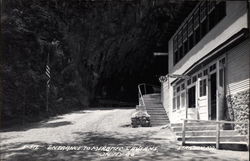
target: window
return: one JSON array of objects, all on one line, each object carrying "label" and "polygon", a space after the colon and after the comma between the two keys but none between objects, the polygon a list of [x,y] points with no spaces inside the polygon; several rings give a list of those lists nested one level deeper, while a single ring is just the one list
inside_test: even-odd
[{"label": "window", "polygon": [[216,69],[216,64],[211,65],[209,68],[210,73],[211,72]]},{"label": "window", "polygon": [[186,103],[185,102],[186,99],[185,92],[182,92],[181,95],[181,107],[184,108]]},{"label": "window", "polygon": [[226,2],[224,1],[217,1],[216,4],[217,2],[216,7],[216,14],[217,18],[216,23],[217,23],[223,18],[226,16],[226,9],[225,5],[226,7]]},{"label": "window", "polygon": [[185,55],[188,51],[188,42],[187,38],[188,40],[187,33],[187,24],[185,24],[185,26],[183,28],[183,55]]},{"label": "window", "polygon": [[174,90],[173,99],[173,111],[178,110],[181,108],[184,108],[186,104],[185,102],[186,100],[186,94],[185,87],[185,83],[180,84],[182,85],[175,86],[173,92]]},{"label": "window", "polygon": [[221,87],[225,86],[223,85],[224,81],[224,69],[223,68],[219,70],[219,83],[220,87]]},{"label": "window", "polygon": [[185,89],[185,85],[184,82],[181,86],[181,90],[184,90]]},{"label": "window", "polygon": [[178,86],[177,89],[177,94],[180,90],[180,86]]},{"label": "window", "polygon": [[219,72],[219,83],[220,87],[223,87],[224,85],[224,72],[225,58],[224,58],[220,60],[219,63],[219,69],[220,67]]},{"label": "window", "polygon": [[174,87],[173,92],[173,111],[177,110],[176,109],[176,89]]},{"label": "window", "polygon": [[202,73],[201,71],[198,75],[198,78],[202,77]]},{"label": "window", "polygon": [[196,106],[196,100],[195,102],[196,98],[196,94],[194,93],[196,93],[195,86],[194,86],[188,89],[188,108],[195,108]]},{"label": "window", "polygon": [[206,75],[208,75],[208,70],[206,68],[203,72],[204,77]]},{"label": "window", "polygon": [[194,36],[193,31],[193,21],[192,17],[191,17],[188,22],[188,51],[192,49],[194,45],[194,40],[193,42],[194,39],[193,34]]},{"label": "window", "polygon": [[176,97],[174,97],[173,100],[173,111],[177,110],[176,109]]},{"label": "window", "polygon": [[199,9],[198,7],[194,14],[194,23],[195,37],[195,43],[198,43],[200,39],[200,28],[199,13]]},{"label": "window", "polygon": [[192,83],[196,82],[197,80],[197,76],[196,75],[192,77]]},{"label": "window", "polygon": [[180,109],[180,95],[178,95],[177,98],[177,110]]},{"label": "window", "polygon": [[191,84],[191,80],[190,78],[187,82],[187,85],[190,85]]},{"label": "window", "polygon": [[226,2],[224,1],[207,0],[202,2],[201,2],[190,18],[183,25],[183,26],[175,36],[174,35],[173,42],[174,59],[173,61],[174,65],[180,61],[195,45],[223,18],[226,16]]},{"label": "window", "polygon": [[207,84],[206,79],[201,80],[199,83],[200,83],[199,86],[200,84],[200,89],[199,93],[200,97],[205,96],[207,95],[206,90],[206,88]]}]

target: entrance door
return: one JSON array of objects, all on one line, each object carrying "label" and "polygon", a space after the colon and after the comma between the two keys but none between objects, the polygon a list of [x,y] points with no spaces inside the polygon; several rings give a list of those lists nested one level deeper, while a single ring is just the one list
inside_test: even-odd
[{"label": "entrance door", "polygon": [[202,120],[208,120],[208,77],[206,76],[203,77],[198,79],[198,83],[197,87],[198,85],[197,92],[198,92],[197,99],[198,97],[197,102],[197,106],[198,118]]},{"label": "entrance door", "polygon": [[196,85],[192,85],[188,87],[186,88],[188,88],[187,93],[188,91],[187,96],[188,96],[187,99],[188,97],[187,103],[188,107],[187,116],[188,119],[197,119],[196,101]]},{"label": "entrance door", "polygon": [[216,72],[210,75],[210,100],[211,104],[210,105],[209,118],[212,120],[216,120],[217,112],[216,108],[217,104],[217,96],[216,98],[217,92],[216,88],[217,84],[217,76]]},{"label": "entrance door", "polygon": [[224,90],[224,70],[225,58],[222,59],[217,62],[217,118],[218,120],[222,120],[223,119],[224,103],[224,95],[225,97]]}]

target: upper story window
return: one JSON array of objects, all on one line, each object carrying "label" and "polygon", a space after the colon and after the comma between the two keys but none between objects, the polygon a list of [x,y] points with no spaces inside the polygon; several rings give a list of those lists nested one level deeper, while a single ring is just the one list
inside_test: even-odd
[{"label": "upper story window", "polygon": [[173,60],[174,65],[178,63],[195,45],[223,18],[225,17],[226,13],[226,1],[205,0],[207,1],[202,1],[186,21],[181,28],[178,33],[174,36],[173,41],[173,51],[174,55]]}]

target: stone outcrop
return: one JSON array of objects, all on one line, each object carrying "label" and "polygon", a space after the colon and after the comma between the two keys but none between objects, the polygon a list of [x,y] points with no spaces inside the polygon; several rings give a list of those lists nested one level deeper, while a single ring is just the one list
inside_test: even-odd
[{"label": "stone outcrop", "polygon": [[[227,98],[227,103],[228,109],[226,115],[227,116],[229,120],[237,121],[242,122],[246,121],[245,122],[249,120],[249,106],[250,102],[249,99],[250,97],[249,92],[250,94],[249,90],[246,90],[233,95],[228,95]],[[239,125],[235,125],[235,129],[239,131],[240,133],[245,134],[247,133],[247,125],[237,124]]]}]

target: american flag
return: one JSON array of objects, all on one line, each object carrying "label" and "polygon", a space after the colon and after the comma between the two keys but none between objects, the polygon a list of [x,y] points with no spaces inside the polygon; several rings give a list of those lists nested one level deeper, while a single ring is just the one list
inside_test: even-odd
[{"label": "american flag", "polygon": [[45,73],[47,77],[47,87],[50,88],[50,68],[48,63],[46,66],[46,72]]}]

